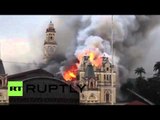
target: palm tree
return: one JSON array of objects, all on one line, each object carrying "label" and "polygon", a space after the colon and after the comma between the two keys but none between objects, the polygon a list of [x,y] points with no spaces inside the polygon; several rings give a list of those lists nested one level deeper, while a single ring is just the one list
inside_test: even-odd
[{"label": "palm tree", "polygon": [[156,62],[156,64],[154,66],[154,71],[158,71],[156,75],[159,76],[160,76],[160,61]]},{"label": "palm tree", "polygon": [[145,74],[146,73],[143,67],[140,67],[135,69],[135,74],[140,75],[139,77],[142,78],[142,74]]}]

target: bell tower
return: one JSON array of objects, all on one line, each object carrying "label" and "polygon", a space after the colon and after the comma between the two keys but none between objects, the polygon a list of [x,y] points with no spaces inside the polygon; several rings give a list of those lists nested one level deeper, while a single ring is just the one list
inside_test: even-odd
[{"label": "bell tower", "polygon": [[55,52],[57,45],[57,44],[55,40],[55,35],[56,31],[55,30],[54,25],[51,20],[50,22],[47,29],[46,30],[46,38],[44,42],[44,58],[45,62],[49,61],[53,56]]}]

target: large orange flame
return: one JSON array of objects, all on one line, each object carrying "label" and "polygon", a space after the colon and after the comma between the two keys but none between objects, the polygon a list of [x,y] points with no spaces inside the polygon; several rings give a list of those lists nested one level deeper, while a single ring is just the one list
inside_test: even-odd
[{"label": "large orange flame", "polygon": [[72,65],[66,68],[67,69],[63,72],[63,76],[66,81],[69,81],[76,80],[76,77],[78,72],[78,68],[76,64],[75,64],[73,65]]},{"label": "large orange flame", "polygon": [[63,73],[63,78],[67,81],[77,80],[76,79],[76,77],[78,73],[78,69],[83,60],[83,58],[86,54],[87,55],[89,56],[89,60],[93,66],[97,67],[98,68],[102,66],[102,57],[100,53],[101,52],[97,52],[94,50],[85,50],[85,51],[78,54],[77,57],[80,62],[78,63],[74,63],[76,64],[72,65],[65,69],[65,71]]},{"label": "large orange flame", "polygon": [[80,52],[77,56],[79,57],[77,57],[80,62],[81,63],[83,59],[84,56],[87,55],[89,56],[89,60],[93,66],[97,67],[101,67],[102,65],[102,57],[100,53],[95,51],[96,50],[86,50],[85,52],[81,53]]}]

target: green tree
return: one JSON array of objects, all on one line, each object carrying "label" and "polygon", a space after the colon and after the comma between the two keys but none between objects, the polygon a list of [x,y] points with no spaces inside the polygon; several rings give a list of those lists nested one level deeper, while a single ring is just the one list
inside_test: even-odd
[{"label": "green tree", "polygon": [[156,62],[156,64],[154,66],[154,71],[157,71],[156,75],[159,77],[160,75],[160,61]]},{"label": "green tree", "polygon": [[146,73],[143,67],[140,67],[135,69],[135,74],[139,75],[140,78],[142,78],[142,74],[145,74]]}]

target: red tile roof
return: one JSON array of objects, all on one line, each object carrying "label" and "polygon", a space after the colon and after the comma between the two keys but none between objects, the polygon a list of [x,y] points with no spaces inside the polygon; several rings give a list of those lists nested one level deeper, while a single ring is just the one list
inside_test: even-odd
[{"label": "red tile roof", "polygon": [[146,103],[136,100],[131,102],[130,102],[125,105],[148,105]]}]

